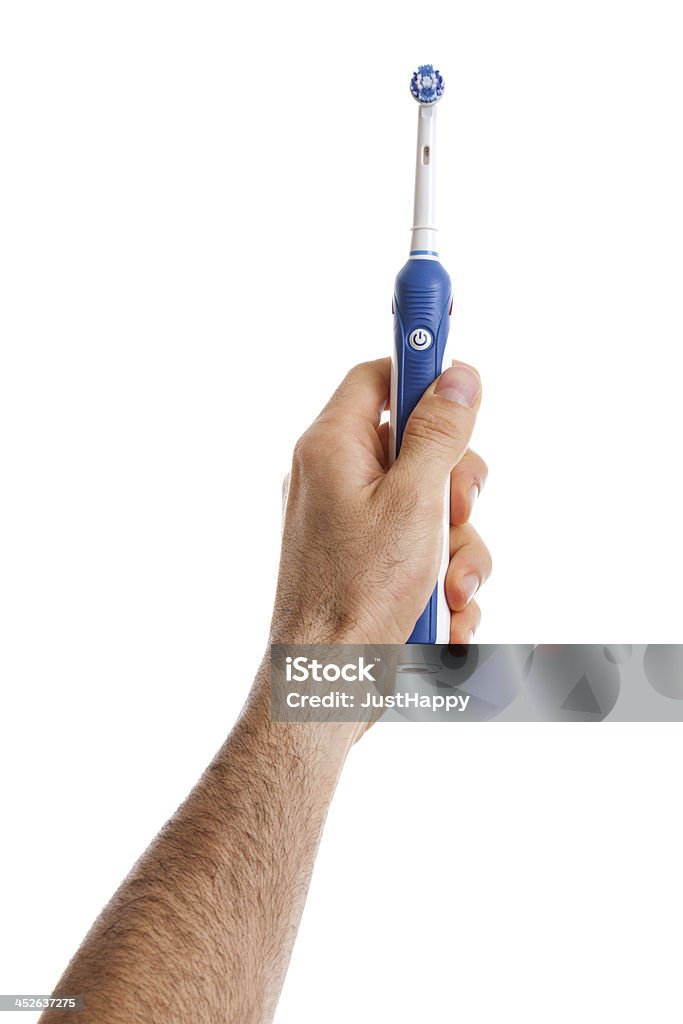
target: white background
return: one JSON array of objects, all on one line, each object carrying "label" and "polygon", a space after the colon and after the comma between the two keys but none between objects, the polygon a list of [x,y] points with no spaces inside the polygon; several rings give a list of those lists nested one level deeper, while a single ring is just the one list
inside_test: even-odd
[{"label": "white background", "polygon": [[[494,554],[495,574],[482,595],[481,642],[680,642],[682,551],[680,478],[683,213],[681,10],[675,2],[368,3],[6,2],[0,10],[0,821],[0,992],[48,992],[98,910],[210,759],[238,712],[265,644],[278,553],[280,484],[293,444],[350,364],[390,352],[390,290],[408,246],[416,111],[407,87],[415,63],[434,60],[448,81],[439,111],[442,256],[455,282],[454,352],[480,369],[486,394],[474,442],[492,472],[474,519]],[[683,762],[679,726],[378,727],[352,754],[333,806],[278,1020],[344,1021],[680,1021],[680,778]]]}]

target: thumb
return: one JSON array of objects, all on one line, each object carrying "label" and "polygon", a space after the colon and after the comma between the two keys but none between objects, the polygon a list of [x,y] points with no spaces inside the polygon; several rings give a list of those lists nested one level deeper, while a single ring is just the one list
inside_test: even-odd
[{"label": "thumb", "polygon": [[466,451],[472,434],[481,399],[481,380],[476,370],[464,363],[457,363],[444,371],[427,390],[416,406],[405,427],[399,456],[391,472],[398,476],[406,473],[419,476],[429,484],[445,485],[449,475]]}]

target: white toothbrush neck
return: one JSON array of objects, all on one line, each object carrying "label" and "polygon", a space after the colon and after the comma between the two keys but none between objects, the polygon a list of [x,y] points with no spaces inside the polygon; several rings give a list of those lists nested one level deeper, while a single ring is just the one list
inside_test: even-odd
[{"label": "white toothbrush neck", "polygon": [[410,252],[412,258],[437,258],[438,248],[435,208],[436,104],[419,106],[415,183],[414,210]]}]

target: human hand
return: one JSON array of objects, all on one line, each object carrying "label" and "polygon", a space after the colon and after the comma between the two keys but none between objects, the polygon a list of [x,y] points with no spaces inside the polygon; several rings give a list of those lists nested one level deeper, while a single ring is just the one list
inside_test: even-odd
[{"label": "human hand", "polygon": [[473,596],[491,572],[491,554],[469,522],[473,504],[487,477],[486,463],[468,447],[481,400],[481,382],[475,370],[459,362],[446,370],[426,391],[406,425],[399,456],[393,466],[387,465],[388,425],[379,419],[389,400],[390,359],[360,364],[351,370],[323,410],[295,446],[286,504],[279,575],[270,642],[405,643],[436,584],[441,560],[444,494],[450,476],[451,511],[450,562],[444,586],[451,613],[450,643],[469,643],[480,621],[480,612]]}]

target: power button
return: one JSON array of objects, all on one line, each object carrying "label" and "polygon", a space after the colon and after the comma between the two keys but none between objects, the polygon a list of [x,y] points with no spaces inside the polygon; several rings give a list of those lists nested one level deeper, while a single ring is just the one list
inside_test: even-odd
[{"label": "power button", "polygon": [[411,332],[407,341],[412,349],[420,351],[430,347],[432,343],[432,336],[430,332],[423,328],[417,328]]}]

